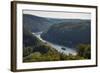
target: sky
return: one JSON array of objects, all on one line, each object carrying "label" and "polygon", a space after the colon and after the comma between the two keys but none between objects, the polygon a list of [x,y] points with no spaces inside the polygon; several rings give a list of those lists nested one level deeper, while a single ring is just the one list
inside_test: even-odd
[{"label": "sky", "polygon": [[65,11],[67,12],[63,11],[62,12],[60,11],[46,11],[32,10],[23,10],[24,15],[25,14],[29,14],[38,16],[42,17],[51,18],[66,19],[91,19],[91,14],[89,13],[75,12],[69,12]]}]

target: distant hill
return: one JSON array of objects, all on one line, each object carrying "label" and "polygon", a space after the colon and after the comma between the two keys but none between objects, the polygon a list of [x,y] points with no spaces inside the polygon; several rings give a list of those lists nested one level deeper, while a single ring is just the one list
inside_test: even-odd
[{"label": "distant hill", "polygon": [[[83,49],[85,49],[86,58],[88,54],[89,58],[90,58],[90,51],[91,50],[87,51],[90,47],[87,45],[90,45],[91,40],[90,36],[91,38],[91,21],[89,20],[72,19],[65,19],[51,18],[41,17],[33,15],[25,14],[23,14],[23,62],[35,62],[39,61],[37,62],[44,61],[51,61],[68,60],[85,59],[83,50],[81,50],[83,55],[81,57],[81,54],[79,55],[74,56],[70,55],[69,56],[59,52],[54,48],[50,45],[45,42],[45,43],[43,42],[33,34],[32,33],[42,32],[42,36],[41,34],[42,39],[43,39],[50,42],[55,44],[64,46],[68,47],[72,48],[70,47],[75,47],[79,44],[84,44],[82,45],[81,45]],[[79,47],[77,50],[79,50],[80,53]],[[64,50],[63,46],[62,49]]]},{"label": "distant hill", "polygon": [[91,24],[90,20],[84,20],[74,19],[76,20],[72,19],[71,21],[71,19],[65,22],[63,22],[56,24],[52,25],[48,31],[44,33],[43,33],[41,37],[44,39],[56,44],[63,45],[69,47],[74,47],[79,44],[83,43],[86,44],[90,44],[91,37],[90,39],[91,35],[91,31],[90,33],[91,29],[90,23]]},{"label": "distant hill", "polygon": [[30,30],[32,32],[37,32],[44,31],[48,29],[50,25],[50,21],[47,20],[47,19],[33,15],[25,14],[23,14],[23,27],[28,27],[26,29]]},{"label": "distant hill", "polygon": [[50,26],[51,27],[54,23],[55,24],[66,22],[69,23],[67,22],[72,22],[76,23],[81,21],[82,20],[74,19],[63,19],[51,18],[41,17],[33,15],[27,14],[23,14],[23,27],[28,30],[32,32],[39,32],[43,31],[43,32],[48,30]]}]

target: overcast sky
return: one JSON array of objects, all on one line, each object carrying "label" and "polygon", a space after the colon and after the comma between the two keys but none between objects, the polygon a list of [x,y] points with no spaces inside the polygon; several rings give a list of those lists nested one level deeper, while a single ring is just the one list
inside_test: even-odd
[{"label": "overcast sky", "polygon": [[25,14],[29,14],[38,16],[43,17],[53,18],[64,19],[90,19],[91,18],[91,14],[90,13],[86,13],[72,12],[62,12],[48,11],[41,11],[27,10],[23,10],[24,15]]}]

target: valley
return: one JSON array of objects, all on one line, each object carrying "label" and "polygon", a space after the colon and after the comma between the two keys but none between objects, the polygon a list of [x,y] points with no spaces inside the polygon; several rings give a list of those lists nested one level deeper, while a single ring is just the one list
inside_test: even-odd
[{"label": "valley", "polygon": [[[75,49],[70,48],[60,45],[55,44],[45,40],[42,38],[41,39],[41,34],[44,32],[38,32],[36,33],[31,33],[34,35],[44,43],[47,45],[51,46],[52,47],[58,51],[59,53],[63,53],[67,55],[72,54],[73,55],[77,55],[77,51],[76,53]],[[63,48],[65,49],[62,49]]]},{"label": "valley", "polygon": [[91,26],[91,22],[90,20],[76,19],[65,19],[49,18],[41,17],[33,15],[25,14],[23,14],[23,62],[33,62],[50,61],[68,60],[77,60],[90,59],[91,57]]}]

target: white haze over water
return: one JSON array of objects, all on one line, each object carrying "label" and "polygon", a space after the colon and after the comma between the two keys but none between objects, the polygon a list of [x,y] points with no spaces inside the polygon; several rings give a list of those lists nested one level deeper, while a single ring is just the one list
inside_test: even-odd
[{"label": "white haze over water", "polygon": [[24,15],[25,14],[29,14],[38,16],[42,17],[51,18],[64,19],[91,19],[91,13],[81,12],[73,12],[61,11],[63,12],[59,11],[45,11],[31,10],[23,10]]}]

